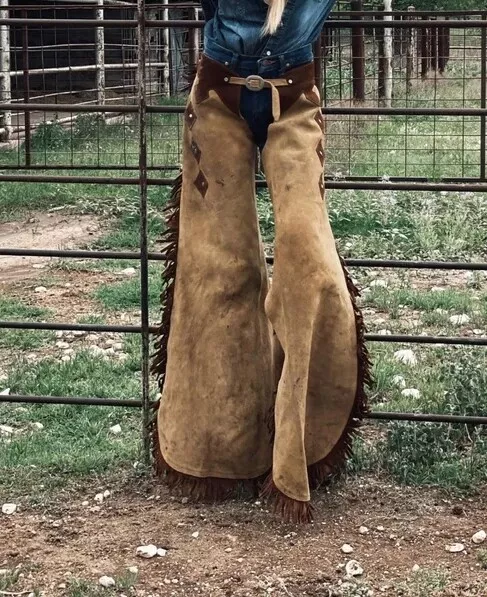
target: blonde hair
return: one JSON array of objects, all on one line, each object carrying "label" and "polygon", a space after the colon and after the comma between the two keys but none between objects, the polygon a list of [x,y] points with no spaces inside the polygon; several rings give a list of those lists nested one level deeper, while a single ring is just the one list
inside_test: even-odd
[{"label": "blonde hair", "polygon": [[270,35],[274,34],[280,26],[286,3],[286,0],[268,0],[269,7],[266,22],[263,29],[263,33]]}]

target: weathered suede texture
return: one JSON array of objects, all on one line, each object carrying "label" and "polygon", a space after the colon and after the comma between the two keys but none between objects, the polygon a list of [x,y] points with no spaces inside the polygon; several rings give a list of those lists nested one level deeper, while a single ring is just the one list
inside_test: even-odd
[{"label": "weathered suede texture", "polygon": [[[268,473],[264,493],[282,500],[281,509],[288,519],[309,520],[310,481],[320,481],[333,473],[350,451],[351,433],[365,410],[363,384],[368,380],[367,357],[363,342],[363,322],[354,301],[356,292],[338,257],[323,198],[323,125],[319,96],[311,76],[303,87],[302,79],[291,103],[290,87],[285,89],[286,104],[279,120],[271,124],[262,157],[275,215],[276,231],[272,282],[269,286],[255,203],[255,147],[246,123],[235,110],[235,86],[229,91],[211,64],[204,60],[186,107],[183,146],[183,175],[178,210],[177,245],[175,250],[171,301],[166,301],[165,330],[164,355],[158,357],[162,393],[155,431],[155,455],[171,473],[202,481],[257,479]],[[208,70],[211,74],[211,88],[200,80]]]}]

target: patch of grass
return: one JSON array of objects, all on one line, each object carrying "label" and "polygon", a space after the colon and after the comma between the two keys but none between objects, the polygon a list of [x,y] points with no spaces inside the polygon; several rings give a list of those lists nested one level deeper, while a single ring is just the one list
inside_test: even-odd
[{"label": "patch of grass", "polygon": [[482,549],[477,552],[477,560],[483,570],[487,570],[487,551],[486,549]]},{"label": "patch of grass", "polygon": [[[0,348],[5,349],[11,349],[15,351],[24,351],[33,350],[42,347],[55,338],[53,332],[29,330],[3,329],[0,334]],[[30,305],[14,298],[4,297],[0,297],[0,320],[15,321],[37,321],[47,319],[51,314],[49,310]]]},{"label": "patch of grass", "polygon": [[137,581],[137,574],[133,574],[128,571],[121,576],[114,579],[116,584],[113,588],[105,588],[96,583],[81,579],[75,579],[70,581],[67,587],[67,597],[100,597],[108,595],[116,595],[122,592],[129,595],[134,594],[133,591],[135,585]]},{"label": "patch of grass", "polygon": [[408,581],[401,583],[400,587],[403,595],[406,597],[433,597],[438,594],[449,585],[449,574],[447,571],[440,569],[426,569],[426,568],[414,573]]},{"label": "patch of grass", "polygon": [[[134,278],[128,280],[111,284],[104,284],[98,287],[94,293],[94,297],[108,310],[123,310],[136,308],[140,308],[140,294],[141,292],[140,279]],[[160,295],[162,287],[162,275],[152,274],[149,279],[149,305],[151,309],[156,310],[160,307]]]},{"label": "patch of grass", "polygon": [[0,590],[4,591],[8,591],[14,588],[18,581],[22,572],[22,568],[17,568],[12,570],[8,570],[6,574],[0,574]]}]

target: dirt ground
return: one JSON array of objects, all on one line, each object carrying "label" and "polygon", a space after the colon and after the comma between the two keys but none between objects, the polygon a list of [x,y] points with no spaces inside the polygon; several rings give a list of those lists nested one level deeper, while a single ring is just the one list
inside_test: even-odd
[{"label": "dirt ground", "polygon": [[[471,538],[487,521],[486,492],[468,500],[452,499],[431,491],[406,489],[368,480],[345,484],[329,493],[322,491],[315,496],[316,518],[313,524],[300,527],[282,524],[260,501],[233,501],[217,505],[192,504],[171,496],[159,485],[117,490],[97,508],[94,501],[95,492],[108,489],[102,486],[82,490],[76,498],[34,509],[20,505],[16,513],[1,519],[0,568],[11,568],[19,564],[29,565],[32,572],[22,580],[22,587],[14,591],[39,589],[52,596],[67,595],[64,585],[72,577],[97,582],[98,577],[123,575],[128,566],[138,566],[139,572],[134,594],[148,596],[210,595],[216,597],[267,595],[284,596],[325,596],[341,595],[338,590],[345,577],[342,566],[350,559],[356,559],[365,572],[356,582],[367,588],[364,592],[350,592],[345,595],[487,596],[487,571],[481,569],[476,556],[481,546],[473,545]],[[408,580],[414,577],[412,570],[415,565],[426,571],[443,569],[451,576],[445,592],[407,592]],[[144,559],[136,555],[136,547],[150,543],[167,550],[166,556]],[[445,548],[454,543],[463,543],[466,549],[460,553],[448,553]],[[344,555],[340,549],[346,542],[353,547],[352,555]],[[365,535],[358,531],[362,525],[369,529]]]}]

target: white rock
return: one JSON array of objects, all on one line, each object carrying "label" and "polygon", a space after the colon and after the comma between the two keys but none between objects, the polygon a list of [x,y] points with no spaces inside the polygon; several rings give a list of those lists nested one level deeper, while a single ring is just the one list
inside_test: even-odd
[{"label": "white rock", "polygon": [[131,566],[127,568],[128,572],[131,574],[137,575],[139,571],[137,566]]},{"label": "white rock", "polygon": [[465,314],[460,314],[462,315],[454,315],[449,318],[449,320],[452,324],[457,325],[462,325],[467,323],[471,320],[469,316]]},{"label": "white rock", "polygon": [[96,502],[102,504],[104,500],[104,495],[103,493],[99,493],[95,495],[94,500]]},{"label": "white rock", "polygon": [[47,292],[47,288],[42,286],[41,286],[34,288],[34,292],[39,293],[43,293]]},{"label": "white rock", "polygon": [[479,530],[479,531],[475,533],[472,537],[472,542],[476,544],[480,544],[484,542],[487,538],[487,533],[483,530]]},{"label": "white rock", "polygon": [[56,342],[56,347],[60,349],[68,349],[70,348],[70,344],[66,342],[60,341],[58,342]]},{"label": "white rock", "polygon": [[381,329],[377,331],[378,335],[384,335],[382,336],[388,335],[392,335],[392,334],[391,330],[387,329]]},{"label": "white rock", "polygon": [[85,331],[81,330],[76,330],[72,332],[72,335],[75,337],[81,337],[85,335],[86,333]]},{"label": "white rock", "polygon": [[392,379],[392,381],[393,385],[394,385],[401,388],[405,388],[406,386],[406,382],[404,377],[400,375],[395,375]]},{"label": "white rock", "polygon": [[102,587],[107,588],[113,587],[116,585],[115,580],[111,577],[105,576],[101,576],[103,577],[100,577],[98,582]]},{"label": "white rock", "polygon": [[111,496],[111,492],[109,490],[105,490],[103,493],[103,496],[105,499]]},{"label": "white rock", "polygon": [[413,351],[409,349],[405,349],[394,352],[394,356],[395,360],[403,363],[407,365],[414,366],[417,364],[417,358]]},{"label": "white rock", "polygon": [[364,572],[363,568],[361,566],[358,561],[354,560],[350,560],[345,566],[346,575],[349,577],[361,576]]},{"label": "white rock", "polygon": [[72,360],[72,356],[70,355],[63,355],[60,360],[65,363],[70,362]]},{"label": "white rock", "polygon": [[192,535],[193,538],[198,538],[199,536],[199,532],[197,531],[195,532],[193,532]]},{"label": "white rock", "polygon": [[14,434],[14,428],[10,426],[6,425],[0,425],[0,435],[7,436],[9,436]]},{"label": "white rock", "polygon": [[437,314],[444,315],[448,314],[448,311],[444,309],[440,308],[438,308],[434,310]]},{"label": "white rock", "polygon": [[431,289],[431,291],[436,292],[442,292],[446,290],[446,288],[445,287],[433,286]]},{"label": "white rock", "polygon": [[419,390],[414,388],[410,388],[406,389],[403,389],[401,392],[402,395],[406,397],[418,398],[422,395],[421,394]]},{"label": "white rock", "polygon": [[122,351],[123,349],[123,343],[119,342],[117,342],[112,345],[114,346],[112,346],[115,351]]},{"label": "white rock", "polygon": [[10,388],[7,388],[5,389],[1,391],[0,390],[0,395],[2,395],[6,396],[10,395],[10,390],[11,392]]},{"label": "white rock", "polygon": [[385,530],[385,527],[381,525],[380,525],[376,527],[377,531],[382,532]]},{"label": "white rock", "polygon": [[59,330],[55,332],[55,337],[59,339],[63,337],[64,333],[64,331],[60,330]]},{"label": "white rock", "polygon": [[15,513],[17,509],[17,505],[13,503],[4,503],[2,507],[2,513],[6,515],[11,515]]},{"label": "white rock", "polygon": [[121,425],[117,424],[109,428],[110,433],[117,435],[121,433],[122,431]]},{"label": "white rock", "polygon": [[455,544],[445,546],[445,550],[451,553],[458,553],[464,551],[465,547],[464,544],[460,543],[453,543]]},{"label": "white rock", "polygon": [[417,573],[420,569],[420,566],[418,564],[414,564],[414,566],[412,568],[413,573]]},{"label": "white rock", "polygon": [[485,333],[484,330],[478,329],[474,329],[473,332],[474,335],[483,335]]},{"label": "white rock", "polygon": [[42,423],[38,422],[34,422],[30,425],[34,428],[38,430],[42,430],[44,429],[44,425]]},{"label": "white rock", "polygon": [[74,349],[70,348],[64,350],[64,355],[66,356],[70,356],[74,355],[75,352]]},{"label": "white rock", "polygon": [[136,274],[136,269],[134,268],[126,268],[120,271],[124,275],[128,276],[132,276]]},{"label": "white rock", "polygon": [[155,545],[151,544],[143,546],[139,546],[136,550],[136,554],[139,556],[147,559],[155,557],[157,555],[158,549]]},{"label": "white rock", "polygon": [[157,551],[157,556],[161,557],[165,557],[167,554],[167,550],[166,550],[162,548],[158,548]]},{"label": "white rock", "polygon": [[86,507],[87,506],[89,505],[89,501],[86,500],[82,502],[82,506]]},{"label": "white rock", "polygon": [[370,284],[370,287],[386,287],[388,286],[388,282],[386,280],[378,279],[377,280],[373,280]]},{"label": "white rock", "polygon": [[33,264],[33,269],[43,269],[45,268],[45,264],[39,263],[37,264]]},{"label": "white rock", "polygon": [[228,547],[230,548],[226,548],[225,551],[226,553],[230,553],[232,552],[232,548]]},{"label": "white rock", "polygon": [[343,546],[342,544],[341,551],[345,554],[350,554],[354,551],[352,546],[348,544],[344,544]]},{"label": "white rock", "polygon": [[361,526],[359,529],[359,533],[363,535],[367,534],[369,533],[369,529],[365,526]]},{"label": "white rock", "polygon": [[100,512],[101,508],[100,506],[94,506],[90,508],[89,507],[90,512],[95,513]]}]

